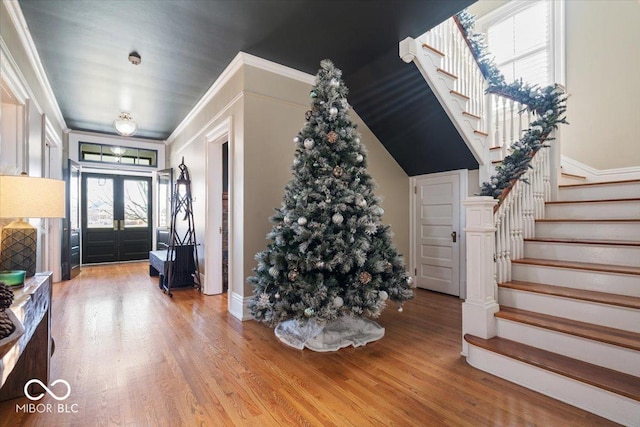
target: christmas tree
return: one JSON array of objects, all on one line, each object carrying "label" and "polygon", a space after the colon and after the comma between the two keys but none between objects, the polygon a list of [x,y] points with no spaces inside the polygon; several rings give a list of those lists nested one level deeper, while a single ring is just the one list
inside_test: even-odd
[{"label": "christmas tree", "polygon": [[306,121],[301,131],[293,138],[296,148],[292,169],[294,177],[286,184],[283,204],[270,219],[274,225],[267,237],[270,242],[265,250],[256,255],[257,267],[249,281],[254,287],[254,294],[248,306],[256,319],[272,325],[294,318],[303,324],[313,319],[321,325],[342,316],[375,318],[382,312],[388,299],[397,302],[401,312],[403,302],[413,297],[413,292],[403,259],[393,244],[390,228],[380,223],[383,212],[380,198],[373,193],[375,185],[367,170],[367,155],[358,133],[348,114],[347,89],[341,77],[341,71],[328,60],[324,60],[316,77],[316,83],[310,92],[311,110],[306,112]]}]

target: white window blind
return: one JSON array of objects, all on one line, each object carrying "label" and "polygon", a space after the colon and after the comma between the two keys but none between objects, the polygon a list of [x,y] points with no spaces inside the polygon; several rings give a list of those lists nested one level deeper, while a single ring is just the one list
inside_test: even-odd
[{"label": "white window blind", "polygon": [[547,0],[526,2],[526,7],[520,9],[515,13],[499,21],[489,25],[487,29],[487,39],[489,50],[494,57],[496,64],[508,83],[521,78],[527,83],[545,86],[552,83],[553,70],[551,30],[551,1]]}]

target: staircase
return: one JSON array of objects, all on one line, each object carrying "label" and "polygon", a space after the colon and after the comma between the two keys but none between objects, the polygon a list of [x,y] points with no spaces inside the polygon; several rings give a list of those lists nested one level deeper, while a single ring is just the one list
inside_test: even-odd
[{"label": "staircase", "polygon": [[[524,176],[530,184],[519,182],[502,198],[500,206],[491,197],[473,197],[464,203],[467,214],[467,297],[463,305],[463,354],[472,366],[625,425],[640,426],[640,180],[589,184],[584,177],[561,172],[559,165],[559,141],[554,141],[551,150],[542,150],[532,159],[533,169]],[[400,55],[405,62],[414,62],[480,164],[480,181],[486,181],[532,119],[519,114],[523,107],[510,99],[484,94],[482,78],[455,21],[450,19],[417,40],[408,38],[400,43]]]},{"label": "staircase", "polygon": [[640,181],[560,185],[558,201],[545,203],[545,219],[535,221],[535,238],[524,239],[524,258],[511,260],[511,281],[498,284],[498,310],[495,314],[495,336],[487,339],[468,334],[463,337],[468,345],[467,360],[473,366],[625,425],[640,426]]}]

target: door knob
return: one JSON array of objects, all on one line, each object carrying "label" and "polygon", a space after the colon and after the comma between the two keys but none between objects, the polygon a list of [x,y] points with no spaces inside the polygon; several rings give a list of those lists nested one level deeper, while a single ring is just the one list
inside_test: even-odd
[{"label": "door knob", "polygon": [[456,231],[451,232],[452,242],[454,242],[454,244],[457,240],[457,235]]}]

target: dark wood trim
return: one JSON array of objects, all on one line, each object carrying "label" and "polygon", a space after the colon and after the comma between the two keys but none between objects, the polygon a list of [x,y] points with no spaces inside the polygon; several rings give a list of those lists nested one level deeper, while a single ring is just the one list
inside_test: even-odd
[{"label": "dark wood trim", "polygon": [[527,364],[556,373],[635,400],[640,402],[640,378],[613,370],[588,363],[568,357],[506,339],[495,337],[487,340],[467,334],[463,338],[470,344],[506,356]]},{"label": "dark wood trim", "polygon": [[458,78],[457,76],[443,69],[439,68],[437,68],[437,72],[441,73],[448,76],[453,79],[457,80]]},{"label": "dark wood trim", "polygon": [[459,92],[454,90],[450,90],[450,94],[460,97],[468,101],[469,99],[470,101],[470,97]]},{"label": "dark wood trim", "polygon": [[[481,117],[466,111],[464,111],[461,113],[465,116],[470,117],[474,119],[479,120],[481,119]],[[479,132],[481,131],[477,131],[475,132]]]}]

